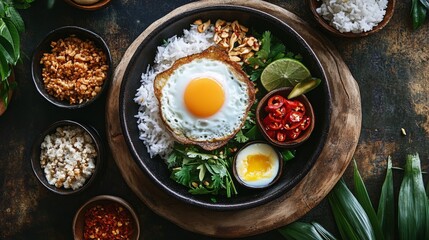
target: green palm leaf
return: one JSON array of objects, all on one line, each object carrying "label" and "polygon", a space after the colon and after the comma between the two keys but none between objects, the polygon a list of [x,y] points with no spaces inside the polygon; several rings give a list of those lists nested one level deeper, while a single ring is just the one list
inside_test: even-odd
[{"label": "green palm leaf", "polygon": [[[336,240],[332,235],[327,232],[324,228],[317,224],[319,229],[318,231],[314,225],[310,224],[301,222],[294,222],[292,223],[279,229],[278,230],[282,236],[286,238],[286,239],[295,240]],[[320,231],[328,233],[327,235],[323,235],[318,232]]]},{"label": "green palm leaf", "polygon": [[358,170],[357,165],[355,159],[354,161],[354,174],[355,194],[357,199],[368,216],[375,234],[376,239],[383,240],[384,238],[382,230],[376,214],[370,199],[364,183]]},{"label": "green palm leaf", "polygon": [[383,231],[386,240],[393,240],[394,238],[395,215],[394,196],[393,180],[392,167],[392,162],[390,156],[388,156],[387,171],[384,183],[383,182],[382,190],[379,202],[378,211],[377,213],[379,222]]},{"label": "green palm leaf", "polygon": [[369,240],[376,239],[371,223],[365,211],[347,187],[344,181],[340,180],[336,185],[333,190],[328,197],[331,207],[333,211],[335,220],[343,239],[365,239]]},{"label": "green palm leaf", "polygon": [[404,240],[425,239],[425,232],[427,227],[426,222],[426,216],[428,201],[424,187],[420,165],[420,159],[418,154],[413,155],[407,155],[404,176],[400,189],[398,201],[398,224],[400,239]]}]

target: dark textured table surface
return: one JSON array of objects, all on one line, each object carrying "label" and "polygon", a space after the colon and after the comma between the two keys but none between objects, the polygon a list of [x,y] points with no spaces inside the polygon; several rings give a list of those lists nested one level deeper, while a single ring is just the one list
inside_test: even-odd
[{"label": "dark textured table surface", "polygon": [[[0,239],[72,239],[72,220],[75,212],[84,202],[96,195],[107,194],[119,196],[130,202],[138,212],[141,222],[142,237],[146,239],[201,239],[205,237],[183,230],[157,215],[144,205],[127,186],[110,154],[94,185],[83,193],[75,196],[59,196],[50,192],[39,183],[32,171],[29,156],[32,143],[38,134],[50,124],[61,119],[71,119],[91,124],[97,128],[105,140],[105,97],[85,110],[72,111],[59,109],[51,105],[38,94],[31,80],[30,59],[36,46],[48,32],[60,26],[75,25],[87,28],[100,34],[110,47],[115,67],[127,48],[138,35],[154,21],[176,8],[191,1],[187,0],[165,1],[141,0],[114,0],[106,8],[93,12],[78,10],[66,5],[62,0],[57,0],[52,8],[47,8],[46,1],[38,0],[29,9],[20,11],[26,24],[26,32],[22,35],[23,63],[18,65],[15,71],[19,86],[6,113],[0,119]],[[384,176],[387,156],[392,155],[394,166],[402,167],[407,153],[419,152],[422,162],[423,170],[428,171],[429,143],[429,44],[429,22],[416,32],[411,29],[410,12],[411,0],[397,1],[394,17],[386,28],[374,35],[358,39],[340,39],[324,33],[330,41],[334,42],[358,83],[361,91],[363,120],[360,140],[354,157],[368,186],[371,198],[377,203]],[[318,221],[332,232],[336,232],[328,202],[324,200],[300,220],[305,221]],[[301,0],[289,1],[276,0],[271,2],[287,9],[317,28],[306,1]],[[276,230],[247,239],[282,239]],[[394,171],[395,187],[401,183],[402,171]],[[349,168],[344,177],[350,184],[352,175]],[[407,131],[406,137],[401,134],[401,127]]]}]

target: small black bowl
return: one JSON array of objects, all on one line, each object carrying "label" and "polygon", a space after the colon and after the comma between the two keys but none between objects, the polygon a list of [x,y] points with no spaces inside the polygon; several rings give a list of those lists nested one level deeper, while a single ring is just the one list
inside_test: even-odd
[{"label": "small black bowl", "polygon": [[[40,44],[36,48],[33,55],[31,65],[32,79],[39,93],[48,101],[58,107],[69,109],[75,109],[82,108],[92,103],[102,95],[108,88],[112,73],[112,61],[110,51],[105,41],[97,34],[89,30],[75,26],[65,26],[56,29],[47,34]],[[39,63],[44,53],[51,52],[51,42],[66,38],[73,35],[83,40],[89,40],[93,42],[97,48],[101,49],[106,55],[106,63],[109,67],[106,78],[103,83],[101,91],[93,98],[80,104],[71,104],[67,101],[62,101],[49,94],[46,90],[43,82],[42,71],[43,66]]]},{"label": "small black bowl", "polygon": [[[245,188],[254,189],[258,189],[267,188],[276,183],[279,179],[282,174],[283,168],[283,158],[279,151],[273,146],[269,143],[264,141],[252,141],[247,144],[240,149],[236,154],[234,158],[232,166],[233,174],[238,183],[245,187]],[[252,184],[243,180],[240,176],[239,169],[238,171],[239,154],[252,145],[266,145],[271,148],[275,153],[277,155],[278,167],[276,174],[270,182],[263,185]],[[264,152],[260,151],[260,153],[263,153],[267,154],[267,152]]]},{"label": "small black bowl", "polygon": [[[40,182],[49,190],[55,193],[62,195],[67,195],[79,193],[83,191],[89,187],[93,182],[102,165],[104,157],[104,147],[102,143],[101,139],[97,131],[93,127],[73,121],[69,120],[61,120],[52,124],[44,131],[37,137],[33,144],[31,154],[31,162],[33,171]],[[65,126],[76,126],[81,128],[90,135],[95,146],[97,152],[97,156],[94,161],[95,161],[95,167],[94,171],[90,177],[85,182],[82,187],[74,190],[73,189],[59,188],[54,185],[49,184],[48,180],[46,178],[44,171],[41,166],[40,161],[41,149],[41,145],[44,140],[45,136],[54,133],[58,127],[62,127]]]}]

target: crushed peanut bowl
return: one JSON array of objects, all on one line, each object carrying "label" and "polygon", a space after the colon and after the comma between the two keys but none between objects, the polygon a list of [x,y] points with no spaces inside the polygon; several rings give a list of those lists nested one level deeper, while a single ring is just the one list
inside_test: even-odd
[{"label": "crushed peanut bowl", "polygon": [[31,65],[32,78],[38,92],[49,102],[58,107],[69,109],[78,109],[89,105],[98,99],[107,91],[112,73],[112,61],[110,51],[105,41],[97,34],[89,30],[75,26],[65,26],[56,29],[47,34],[37,47],[34,52]]},{"label": "crushed peanut bowl", "polygon": [[[42,185],[52,192],[62,195],[72,195],[83,192],[93,184],[102,166],[105,152],[101,138],[95,128],[85,124],[70,120],[60,120],[50,125],[34,140],[31,152],[31,163],[33,171],[35,175]],[[72,155],[68,149],[74,149],[75,153]],[[72,167],[72,173],[66,170]],[[44,160],[42,165],[42,151]],[[56,144],[61,142],[61,145]]]},{"label": "crushed peanut bowl", "polygon": [[[97,239],[121,239],[138,240],[140,235],[140,225],[138,216],[130,204],[120,197],[109,195],[99,195],[90,199],[79,208],[76,213],[73,220],[73,234],[75,240],[81,240],[90,238]],[[119,236],[123,238],[115,238]]]},{"label": "crushed peanut bowl", "polygon": [[[201,6],[197,9],[189,10],[179,14],[170,19],[148,28],[153,30],[143,40],[132,54],[130,61],[125,70],[120,90],[119,109],[122,130],[126,142],[133,158],[142,171],[159,189],[185,203],[201,208],[220,211],[228,211],[252,208],[269,202],[285,194],[300,182],[315,163],[325,143],[330,121],[330,92],[323,67],[311,48],[298,32],[286,23],[272,15],[256,9],[243,6],[227,5]],[[158,46],[162,45],[165,40],[176,35],[183,36],[183,29],[189,29],[191,24],[200,19],[203,24],[209,20],[214,24],[220,19],[233,23],[236,20],[242,25],[249,29],[253,36],[258,36],[268,30],[283,42],[288,50],[300,54],[303,58],[303,63],[315,77],[322,79],[322,83],[315,89],[306,95],[314,104],[315,112],[318,122],[312,134],[306,142],[298,148],[294,159],[285,164],[280,178],[269,187],[261,189],[248,189],[235,182],[238,194],[229,198],[225,195],[194,195],[190,193],[189,189],[171,179],[171,173],[164,160],[157,156],[151,158],[146,146],[139,138],[139,130],[136,117],[140,106],[134,101],[137,91],[141,85],[142,73],[146,72],[149,65],[153,66]],[[263,97],[257,95],[258,101]],[[257,88],[263,88],[260,84]]]}]

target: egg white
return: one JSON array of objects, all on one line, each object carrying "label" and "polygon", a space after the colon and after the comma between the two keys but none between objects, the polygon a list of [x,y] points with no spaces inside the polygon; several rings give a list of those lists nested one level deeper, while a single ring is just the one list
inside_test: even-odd
[{"label": "egg white", "polygon": [[[162,89],[162,95],[160,100],[161,112],[166,122],[174,132],[178,134],[182,133],[188,138],[194,141],[211,141],[222,140],[231,135],[240,127],[246,115],[247,107],[249,103],[248,88],[247,84],[239,80],[224,62],[217,60],[203,58],[199,58],[180,66],[170,75],[168,80]],[[218,112],[211,116],[206,118],[201,118],[195,116],[187,110],[184,100],[184,95],[187,85],[194,79],[203,77],[215,79],[222,87],[224,92],[225,100],[223,105]]]},{"label": "egg white", "polygon": [[[263,143],[254,143],[244,148],[237,154],[235,162],[235,166],[237,174],[241,181],[250,187],[259,188],[266,187],[275,179],[279,172],[279,158],[277,152],[273,148],[273,147],[267,144]],[[245,175],[247,171],[248,167],[247,158],[250,155],[256,155],[258,154],[262,154],[266,156],[270,159],[270,164],[271,168],[260,178],[256,180],[250,181],[245,179]]]}]

